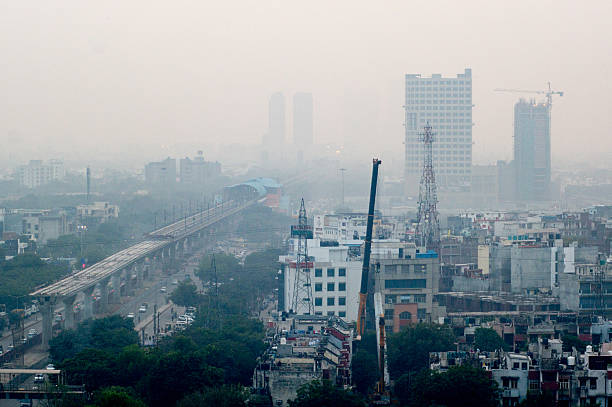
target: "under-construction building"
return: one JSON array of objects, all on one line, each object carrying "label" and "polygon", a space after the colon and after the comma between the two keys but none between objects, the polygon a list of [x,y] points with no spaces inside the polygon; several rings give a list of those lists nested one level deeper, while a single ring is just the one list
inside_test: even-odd
[{"label": "under-construction building", "polygon": [[534,201],[550,200],[551,186],[551,151],[550,128],[550,107],[548,103],[538,103],[522,99],[514,105],[514,159],[516,198],[522,201]]},{"label": "under-construction building", "polygon": [[405,74],[405,173],[406,189],[409,194],[417,194],[422,167],[424,150],[419,134],[428,121],[439,139],[433,150],[433,161],[440,188],[467,189],[470,185],[472,157],[472,69],[466,68],[464,72],[453,78],[434,73],[430,78],[417,74]]}]

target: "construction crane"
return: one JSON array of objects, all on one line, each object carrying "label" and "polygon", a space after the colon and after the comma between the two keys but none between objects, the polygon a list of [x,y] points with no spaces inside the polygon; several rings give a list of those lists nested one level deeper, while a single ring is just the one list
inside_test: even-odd
[{"label": "construction crane", "polygon": [[364,250],[360,290],[359,297],[359,304],[357,322],[357,339],[361,338],[365,332],[366,308],[368,289],[368,283],[372,237],[373,223],[375,204],[378,173],[378,168],[381,163],[380,159],[374,158],[373,163],[369,204],[366,232],[365,246]]},{"label": "construction crane", "polygon": [[541,91],[532,90],[510,89],[502,89],[498,88],[493,91],[500,92],[528,93],[543,94],[546,96],[547,105],[550,110],[552,107],[552,95],[558,95],[562,97],[565,93],[562,91],[556,91],[552,90],[550,82],[548,82],[548,89]]},{"label": "construction crane", "polygon": [[[358,313],[357,319],[356,340],[360,340],[365,332],[367,308],[368,285],[371,250],[376,193],[378,174],[378,168],[381,163],[380,159],[374,158],[373,163],[370,196],[366,232],[365,246],[364,248]],[[380,293],[374,295],[374,305],[377,325],[376,327],[377,335],[378,353],[379,371],[380,375],[377,384],[375,392],[371,395],[371,405],[384,406],[388,406],[390,403],[389,395],[387,391],[388,375],[386,367],[385,354],[386,346],[384,312],[382,308],[382,298]]]}]

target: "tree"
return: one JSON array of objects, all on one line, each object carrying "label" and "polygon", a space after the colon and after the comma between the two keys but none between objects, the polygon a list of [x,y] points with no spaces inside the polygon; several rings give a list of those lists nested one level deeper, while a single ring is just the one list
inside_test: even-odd
[{"label": "tree", "polygon": [[556,397],[552,392],[548,391],[533,393],[529,392],[526,398],[518,405],[521,407],[553,407],[557,406]]},{"label": "tree", "polygon": [[360,396],[349,391],[337,388],[329,380],[314,381],[304,385],[298,389],[296,400],[289,400],[289,407],[365,407],[365,402]]},{"label": "tree", "polygon": [[249,397],[249,391],[244,387],[228,385],[218,387],[208,388],[203,391],[190,394],[179,401],[176,406],[179,407],[201,407],[205,406],[218,407],[246,407],[246,402]]},{"label": "tree", "polygon": [[352,359],[351,368],[353,383],[358,391],[365,396],[378,378],[378,364],[376,356],[363,350],[359,350],[354,355]]},{"label": "tree", "polygon": [[404,404],[410,407],[435,406],[458,407],[497,407],[499,403],[499,393],[496,382],[492,381],[483,369],[466,366],[454,367],[443,373],[438,373],[423,369],[410,383],[410,393],[406,394],[402,389],[398,389],[399,385],[406,384],[405,379],[396,383],[395,389],[399,391]]},{"label": "tree", "polygon": [[502,350],[506,348],[506,345],[502,338],[500,337],[494,329],[488,328],[477,328],[475,331],[474,342],[474,346],[482,351],[491,352],[498,350]]},{"label": "tree", "polygon": [[192,283],[188,281],[182,281],[177,287],[171,294],[170,299],[176,304],[182,306],[195,306],[199,304],[202,300],[202,296],[198,294],[197,287]]},{"label": "tree", "polygon": [[564,334],[562,337],[562,342],[563,352],[571,352],[573,347],[575,347],[577,351],[582,353],[585,352],[587,343],[581,340],[576,336],[568,334]]},{"label": "tree", "polygon": [[414,373],[424,368],[428,368],[430,352],[445,351],[453,349],[455,339],[451,329],[447,325],[428,324],[420,323],[408,327],[400,332],[390,335],[387,340],[388,356],[388,365],[391,377],[395,379],[406,373]]},{"label": "tree", "polygon": [[93,407],[146,407],[144,403],[136,398],[133,392],[121,387],[114,386],[112,387],[104,388],[95,394]]}]

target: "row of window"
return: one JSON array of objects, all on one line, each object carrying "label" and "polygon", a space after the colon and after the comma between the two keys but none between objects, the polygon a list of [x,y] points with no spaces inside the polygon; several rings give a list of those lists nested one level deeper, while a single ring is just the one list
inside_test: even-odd
[{"label": "row of window", "polygon": [[[409,105],[430,105],[426,107],[431,107],[431,105],[446,104],[451,104],[468,105],[471,107],[472,103],[471,102],[471,98],[466,99],[443,99],[425,100],[419,99],[413,100],[407,99],[406,104]],[[425,110],[431,110],[430,108]]]},{"label": "row of window", "polygon": [[406,80],[406,86],[414,86],[419,87],[435,85],[451,85],[456,86],[457,84],[462,85],[471,85],[471,80],[459,80],[455,78],[449,79],[441,79],[437,80],[433,79],[423,79],[421,78],[419,79]]},{"label": "row of window", "polygon": [[423,273],[427,271],[427,264],[412,264],[414,265],[406,264],[389,264],[384,266],[384,271],[388,273],[402,272],[403,273],[409,273],[411,270],[416,273]]},{"label": "row of window", "polygon": [[[330,292],[335,291],[335,289],[336,283],[330,282],[328,283],[327,284],[327,291]],[[315,283],[315,292],[319,292],[323,291],[323,283]],[[339,283],[338,284],[338,290],[336,291],[346,291],[346,284],[347,283],[341,282]]]},{"label": "row of window", "polygon": [[385,295],[385,303],[390,304],[396,304],[396,303],[400,304],[421,303],[426,303],[426,294],[407,294],[405,295]]},{"label": "row of window", "polygon": [[[424,308],[418,308],[417,311],[417,319],[422,320],[426,318],[426,309]],[[385,316],[385,320],[392,321],[394,316],[394,310],[392,309],[387,309],[386,308],[384,318]],[[412,315],[409,311],[404,311],[399,314],[400,319],[408,320],[412,319]]]},{"label": "row of window", "polygon": [[[346,312],[344,311],[339,311],[338,314],[339,317],[346,317]],[[335,315],[335,311],[328,311],[327,314],[329,316],[333,316]],[[315,315],[322,315],[322,312],[320,311],[315,311]]]},{"label": "row of window", "polygon": [[385,280],[385,289],[411,289],[426,288],[427,283],[427,279],[397,279],[395,280]]},{"label": "row of window", "polygon": [[[335,277],[336,273],[336,269],[332,268],[327,268],[326,271],[326,276],[329,277]],[[346,275],[346,268],[338,268],[338,273],[337,273],[339,277],[345,277]],[[323,269],[319,268],[315,268],[315,277],[322,277],[323,275]]]},{"label": "row of window", "polygon": [[[409,106],[410,110],[470,110],[471,112],[472,105],[470,104],[466,104],[463,106],[440,106],[436,105],[422,106]],[[411,103],[407,103],[408,106]]]},{"label": "row of window", "polygon": [[[335,306],[336,304],[336,297],[327,297],[327,298],[326,302],[327,306]],[[323,298],[321,297],[315,297],[315,300],[314,305],[317,306],[323,306]],[[346,297],[338,297],[338,305],[341,306],[345,306],[346,304]]]}]

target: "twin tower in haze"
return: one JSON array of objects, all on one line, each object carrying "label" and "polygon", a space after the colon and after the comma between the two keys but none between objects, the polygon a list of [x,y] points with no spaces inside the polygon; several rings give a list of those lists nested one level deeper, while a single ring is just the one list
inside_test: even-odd
[{"label": "twin tower in haze", "polygon": [[[311,93],[306,93],[300,92],[294,94],[293,98],[292,135],[293,144],[298,147],[306,148],[313,145],[313,98]],[[289,141],[286,134],[287,127],[285,98],[282,92],[277,92],[270,97],[269,104],[269,123],[268,132],[264,135],[263,144],[273,148],[279,148]]]}]

